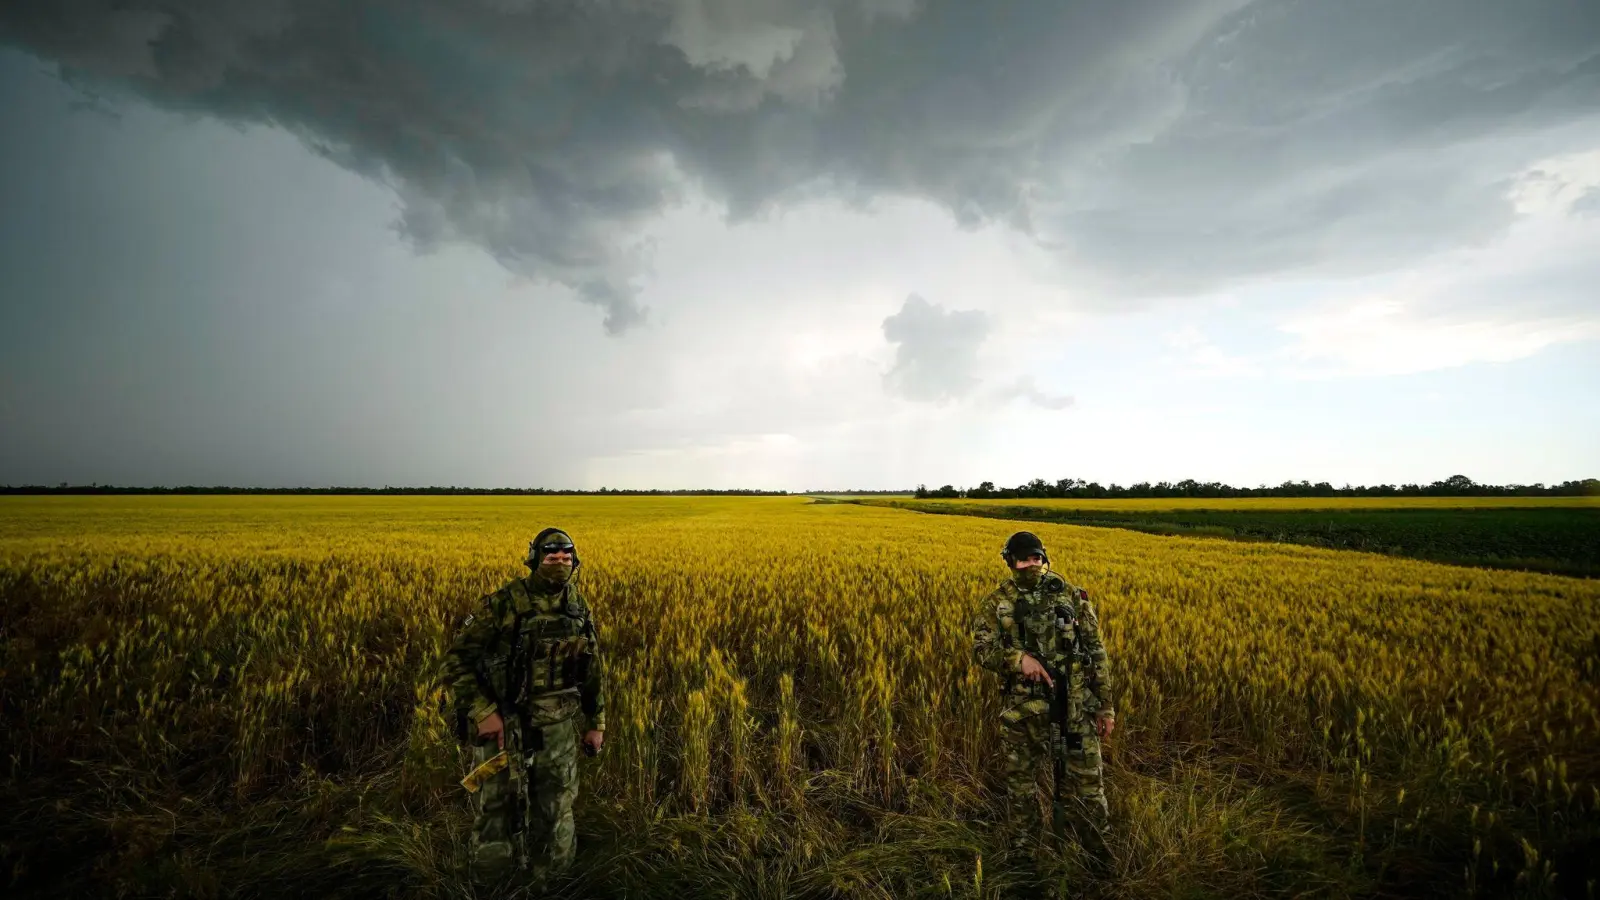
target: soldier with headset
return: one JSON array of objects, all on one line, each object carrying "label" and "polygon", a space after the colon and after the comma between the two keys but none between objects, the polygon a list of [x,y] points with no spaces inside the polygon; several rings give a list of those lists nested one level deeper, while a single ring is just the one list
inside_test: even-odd
[{"label": "soldier with headset", "polygon": [[546,528],[530,543],[525,562],[531,572],[481,599],[478,609],[461,624],[445,663],[453,691],[458,737],[472,746],[475,769],[462,784],[474,793],[476,818],[471,843],[473,875],[493,882],[521,870],[529,883],[537,886],[572,863],[576,843],[572,808],[578,789],[577,754],[580,744],[588,755],[599,753],[605,737],[604,676],[595,624],[575,581],[581,563],[571,538],[560,529]]},{"label": "soldier with headset", "polygon": [[1049,569],[1049,558],[1039,538],[1028,531],[1011,535],[1001,553],[1011,575],[987,596],[972,623],[975,662],[998,675],[1001,682],[1001,732],[1005,747],[1007,796],[1010,811],[1013,849],[1024,853],[1039,842],[1046,829],[1037,789],[1039,771],[1049,760],[1053,783],[1051,808],[1056,831],[1071,827],[1098,867],[1107,864],[1108,810],[1102,782],[1101,742],[1109,738],[1115,723],[1109,666],[1095,611],[1086,593]]}]

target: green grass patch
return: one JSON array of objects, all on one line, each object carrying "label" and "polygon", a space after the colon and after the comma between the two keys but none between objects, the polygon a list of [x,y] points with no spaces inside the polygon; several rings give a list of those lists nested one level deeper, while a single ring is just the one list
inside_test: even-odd
[{"label": "green grass patch", "polygon": [[1492,507],[1260,509],[1118,509],[1029,504],[860,499],[854,502],[932,513],[1127,529],[1150,533],[1270,541],[1402,556],[1438,562],[1583,577],[1600,577],[1600,507]]}]

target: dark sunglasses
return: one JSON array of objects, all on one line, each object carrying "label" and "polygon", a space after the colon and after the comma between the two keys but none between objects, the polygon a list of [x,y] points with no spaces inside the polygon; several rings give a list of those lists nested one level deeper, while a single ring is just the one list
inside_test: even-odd
[{"label": "dark sunglasses", "polygon": [[539,549],[541,554],[549,554],[553,553],[566,552],[571,553],[574,549],[574,545],[569,543],[567,544],[549,543],[541,546]]}]

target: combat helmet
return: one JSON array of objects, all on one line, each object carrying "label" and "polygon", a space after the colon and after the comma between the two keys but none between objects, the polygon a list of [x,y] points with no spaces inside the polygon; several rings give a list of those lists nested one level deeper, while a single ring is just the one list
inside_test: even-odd
[{"label": "combat helmet", "polygon": [[544,554],[552,551],[546,548],[552,546],[569,550],[572,554],[574,575],[581,564],[580,558],[572,539],[561,528],[548,527],[539,532],[529,544],[524,564],[531,570],[537,569]]},{"label": "combat helmet", "polygon": [[1019,531],[1009,537],[1000,554],[1009,568],[1014,568],[1016,560],[1036,553],[1040,554],[1047,566],[1050,562],[1049,557],[1041,541],[1035,534],[1025,531]]}]

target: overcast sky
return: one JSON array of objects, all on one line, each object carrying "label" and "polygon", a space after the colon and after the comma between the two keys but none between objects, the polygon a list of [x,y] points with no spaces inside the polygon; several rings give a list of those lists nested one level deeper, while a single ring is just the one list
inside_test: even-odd
[{"label": "overcast sky", "polygon": [[1549,482],[1600,475],[1600,5],[1596,0],[985,0],[8,0],[0,23],[0,483],[881,488],[1033,479],[1408,482],[1465,474],[1484,482]]}]

